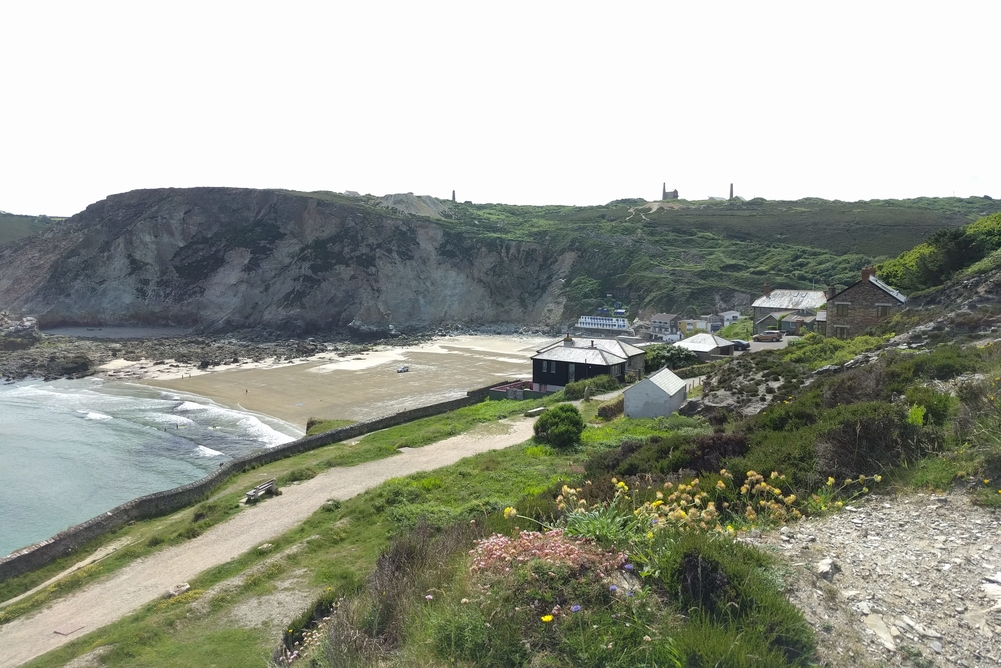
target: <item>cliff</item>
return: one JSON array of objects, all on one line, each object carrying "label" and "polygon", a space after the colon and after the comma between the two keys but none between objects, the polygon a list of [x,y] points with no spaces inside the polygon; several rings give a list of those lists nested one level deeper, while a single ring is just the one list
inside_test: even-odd
[{"label": "cliff", "polygon": [[[111,196],[36,235],[0,247],[0,307],[39,318],[39,326],[135,324],[189,326],[208,333],[253,329],[278,335],[323,332],[380,334],[453,324],[476,325],[505,324],[548,326],[556,323],[562,314],[561,281],[574,265],[574,252],[548,250],[544,244],[465,234],[460,224],[410,213],[399,195],[387,202],[329,194],[226,188],[140,190]],[[447,203],[411,196],[418,211],[447,212]]]}]

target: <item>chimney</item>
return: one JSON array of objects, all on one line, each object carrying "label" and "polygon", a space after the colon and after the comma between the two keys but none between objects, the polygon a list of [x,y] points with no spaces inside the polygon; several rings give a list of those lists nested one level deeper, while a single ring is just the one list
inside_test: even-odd
[{"label": "chimney", "polygon": [[567,333],[563,341],[563,345],[566,347],[573,347],[574,345],[574,341],[570,335],[571,334]]},{"label": "chimney", "polygon": [[731,183],[730,186],[730,190],[729,199],[732,200],[733,200],[734,197],[733,192],[733,183]]},{"label": "chimney", "polygon": [[770,295],[772,291],[772,287],[769,282],[766,281],[763,287],[763,293],[765,297],[770,296]]},{"label": "chimney", "polygon": [[594,342],[592,339],[590,342],[590,348],[594,348]]},{"label": "chimney", "polygon": [[456,194],[454,188],[452,191],[452,202],[456,202]]},{"label": "chimney", "polygon": [[870,265],[865,267],[861,271],[861,280],[866,281],[871,277],[875,275],[875,271],[874,267]]},{"label": "chimney", "polygon": [[827,299],[832,299],[835,295],[837,291],[835,284],[831,283],[828,287],[827,295]]},{"label": "chimney", "polygon": [[662,191],[662,200],[667,200],[666,182],[663,182]]}]

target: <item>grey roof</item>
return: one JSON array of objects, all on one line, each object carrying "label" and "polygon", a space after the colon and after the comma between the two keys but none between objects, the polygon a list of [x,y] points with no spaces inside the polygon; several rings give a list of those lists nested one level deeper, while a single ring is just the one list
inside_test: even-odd
[{"label": "grey roof", "polygon": [[531,359],[568,362],[601,366],[610,366],[627,362],[626,358],[620,357],[600,348],[580,347],[565,347],[561,345],[536,354]]},{"label": "grey roof", "polygon": [[825,305],[827,301],[827,297],[824,291],[774,289],[768,295],[760,297],[751,305],[756,308],[765,308],[779,310],[787,309],[798,310],[816,310]]},{"label": "grey roof", "polygon": [[777,322],[783,317],[781,316],[786,316],[796,311],[775,311],[767,314],[755,322],[755,324],[759,324],[769,317],[773,317]]},{"label": "grey roof", "polygon": [[713,334],[707,333],[701,333],[674,343],[675,346],[685,348],[694,352],[710,352],[715,349],[728,346],[732,346],[733,342]]},{"label": "grey roof", "polygon": [[651,316],[651,321],[655,320],[662,321],[668,321],[668,322],[680,316],[676,314],[662,313],[658,313]]},{"label": "grey roof", "polygon": [[906,296],[879,280],[874,275],[869,277],[869,282],[876,286],[902,303],[906,302]]},{"label": "grey roof", "polygon": [[828,311],[824,310],[823,311],[819,311],[815,317],[817,322],[826,322],[827,320],[827,312]]},{"label": "grey roof", "polygon": [[609,339],[585,337],[571,338],[572,346],[565,346],[565,338],[538,349],[537,353],[546,353],[557,347],[582,349],[587,348],[595,348],[603,350],[623,359],[645,354],[645,351],[635,346],[616,339]]},{"label": "grey roof", "polygon": [[[906,303],[906,296],[886,284],[878,279],[873,275],[868,278],[869,282],[883,291],[890,296],[902,303]],[[835,294],[831,299],[831,300],[835,299],[842,294],[862,282],[862,280],[860,280]]]},{"label": "grey roof", "polygon": [[685,390],[686,386],[686,382],[675,374],[670,369],[664,368],[648,376],[648,380],[671,396],[675,395],[677,392]]}]

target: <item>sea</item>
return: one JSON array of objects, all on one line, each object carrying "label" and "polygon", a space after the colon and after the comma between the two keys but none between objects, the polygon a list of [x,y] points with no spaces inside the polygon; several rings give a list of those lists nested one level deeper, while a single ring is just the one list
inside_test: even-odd
[{"label": "sea", "polygon": [[88,378],[48,382],[29,380],[0,385],[0,557],[30,545],[136,497],[196,481],[226,461],[259,449],[273,447],[302,436],[302,429],[277,419],[221,406],[204,397],[122,382]]}]

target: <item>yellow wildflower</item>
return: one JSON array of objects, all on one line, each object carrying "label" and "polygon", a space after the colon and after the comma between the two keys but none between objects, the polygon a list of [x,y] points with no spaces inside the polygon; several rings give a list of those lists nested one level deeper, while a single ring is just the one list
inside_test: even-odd
[{"label": "yellow wildflower", "polygon": [[873,479],[874,479],[876,483],[880,483],[882,479],[882,476],[878,475],[875,475]]},{"label": "yellow wildflower", "polygon": [[828,487],[832,487],[835,483],[835,479],[832,477],[827,478],[827,483],[826,483]]},{"label": "yellow wildflower", "polygon": [[721,490],[724,490],[726,487],[725,483],[721,480],[717,480],[716,487]]},{"label": "yellow wildflower", "polygon": [[512,507],[506,507],[503,512],[505,519],[510,519],[516,516],[518,512],[516,508]]},{"label": "yellow wildflower", "polygon": [[544,623],[549,623],[553,621],[553,615],[549,614],[540,617],[541,621]]}]

